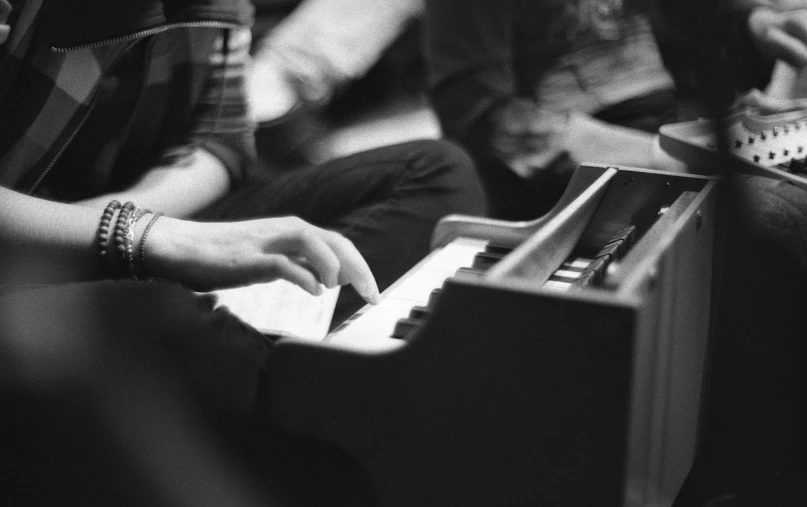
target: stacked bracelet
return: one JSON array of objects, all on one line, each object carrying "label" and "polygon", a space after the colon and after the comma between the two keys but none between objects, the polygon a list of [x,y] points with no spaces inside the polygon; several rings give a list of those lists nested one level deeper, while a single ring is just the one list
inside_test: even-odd
[{"label": "stacked bracelet", "polygon": [[102,277],[109,277],[111,270],[111,263],[108,252],[110,235],[110,223],[115,213],[121,208],[121,204],[117,200],[113,200],[108,204],[103,213],[100,223],[97,235],[98,239],[99,255],[99,259],[100,263],[99,268]]},{"label": "stacked bracelet", "polygon": [[137,207],[130,201],[122,205],[116,200],[112,200],[106,207],[101,218],[97,234],[100,270],[102,277],[117,278],[129,277],[134,280],[150,280],[146,267],[145,241],[149,231],[154,223],[163,213],[156,213],[145,227],[141,238],[139,256],[135,255],[136,236],[135,225],[142,217],[151,212]]}]

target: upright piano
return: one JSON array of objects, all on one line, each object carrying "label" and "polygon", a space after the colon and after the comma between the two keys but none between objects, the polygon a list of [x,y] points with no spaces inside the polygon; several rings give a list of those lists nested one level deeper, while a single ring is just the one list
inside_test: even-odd
[{"label": "upright piano", "polygon": [[670,505],[690,469],[697,447],[716,263],[717,182],[711,177],[585,164],[577,170],[560,202],[548,214],[530,222],[508,222],[464,216],[445,217],[434,230],[432,253],[386,291],[381,305],[366,307],[320,342],[282,339],[273,350],[267,367],[271,418],[281,428],[334,443],[352,455],[372,482],[379,506],[459,506],[528,505],[581,507]]}]

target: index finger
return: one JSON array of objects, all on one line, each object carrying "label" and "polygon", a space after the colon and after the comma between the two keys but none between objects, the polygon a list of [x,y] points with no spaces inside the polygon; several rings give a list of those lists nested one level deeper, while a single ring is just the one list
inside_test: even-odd
[{"label": "index finger", "polygon": [[788,25],[788,32],[778,28],[772,29],[768,35],[768,43],[776,58],[778,58],[796,67],[802,67],[807,65],[807,46],[804,45],[807,40],[807,28],[800,23],[793,23]]},{"label": "index finger", "polygon": [[322,238],[330,246],[340,262],[339,283],[350,283],[356,290],[368,303],[375,304],[380,303],[380,296],[376,281],[366,261],[350,240],[335,232],[329,231]]}]

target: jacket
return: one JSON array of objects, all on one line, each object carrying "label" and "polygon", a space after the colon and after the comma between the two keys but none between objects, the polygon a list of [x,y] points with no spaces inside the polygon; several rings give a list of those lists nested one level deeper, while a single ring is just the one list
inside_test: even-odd
[{"label": "jacket", "polygon": [[250,41],[251,4],[246,0],[11,0],[10,30],[4,43],[0,38],[0,185],[33,194],[91,113],[100,83],[124,52],[141,39],[147,44],[142,83],[137,105],[123,136],[115,145],[112,170],[140,174],[157,165],[176,163],[176,155],[201,146],[222,160],[236,186],[247,178],[254,162],[254,129],[248,118],[243,82]]}]

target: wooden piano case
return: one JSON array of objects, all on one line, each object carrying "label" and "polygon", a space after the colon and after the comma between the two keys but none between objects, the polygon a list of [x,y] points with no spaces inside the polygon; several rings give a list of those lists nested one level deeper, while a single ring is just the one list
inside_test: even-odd
[{"label": "wooden piano case", "polygon": [[[268,365],[271,417],[281,427],[337,444],[351,454],[370,476],[379,506],[490,506],[494,505],[599,506],[671,505],[696,454],[704,372],[708,352],[716,223],[718,218],[716,181],[708,177],[599,166],[581,166],[558,207],[536,222],[513,224],[470,217],[448,217],[435,231],[435,247],[459,237],[480,237],[498,241],[519,241],[516,248],[482,277],[458,275],[447,280],[431,317],[406,340],[387,340],[368,350],[331,343],[282,340],[273,351]],[[542,285],[574,248],[590,243],[599,244],[624,225],[637,225],[638,240],[617,265],[612,266],[603,285],[557,292]]]}]

